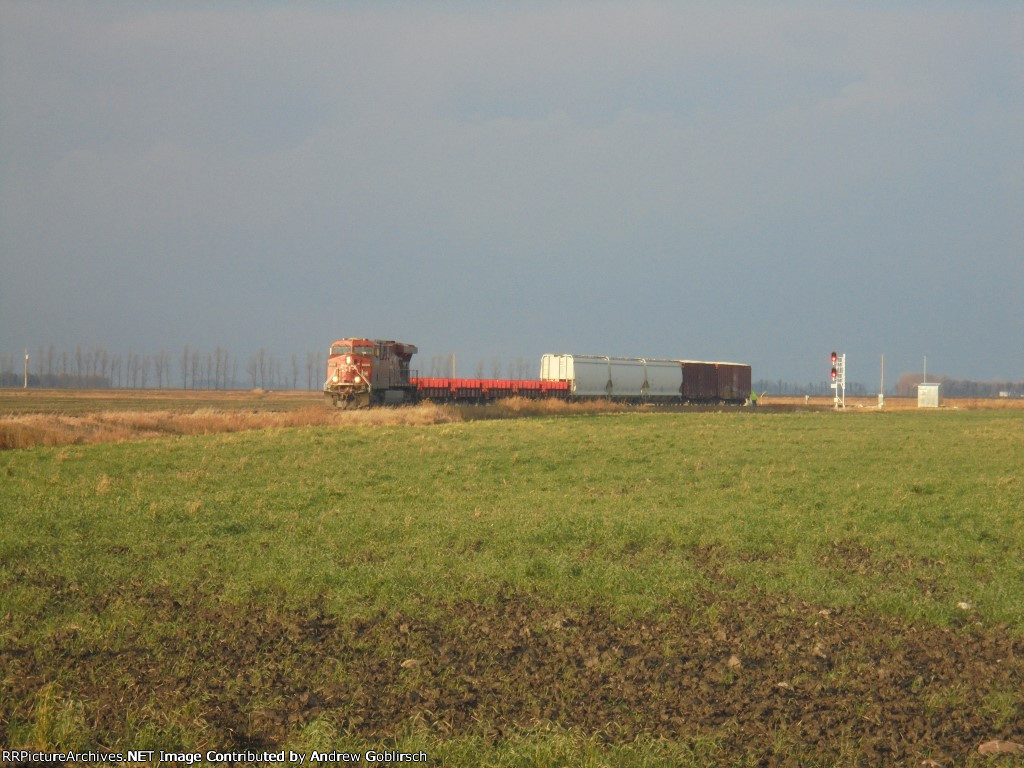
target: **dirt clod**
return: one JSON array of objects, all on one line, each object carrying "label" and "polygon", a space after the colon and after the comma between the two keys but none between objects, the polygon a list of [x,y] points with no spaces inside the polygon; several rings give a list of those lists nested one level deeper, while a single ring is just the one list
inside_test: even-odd
[{"label": "dirt clod", "polygon": [[1007,754],[1024,754],[1024,744],[1009,741],[997,740],[992,740],[981,744],[978,748],[979,753],[984,755]]}]

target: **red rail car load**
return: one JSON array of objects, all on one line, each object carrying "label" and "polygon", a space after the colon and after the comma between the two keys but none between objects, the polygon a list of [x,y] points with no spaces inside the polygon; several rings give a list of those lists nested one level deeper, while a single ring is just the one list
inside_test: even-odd
[{"label": "red rail car load", "polygon": [[531,399],[542,399],[547,398],[566,399],[569,395],[569,386],[567,382],[554,382],[535,380],[505,380],[483,379],[441,378],[420,378],[411,380],[419,398],[440,402],[485,403],[500,399],[519,396]]}]

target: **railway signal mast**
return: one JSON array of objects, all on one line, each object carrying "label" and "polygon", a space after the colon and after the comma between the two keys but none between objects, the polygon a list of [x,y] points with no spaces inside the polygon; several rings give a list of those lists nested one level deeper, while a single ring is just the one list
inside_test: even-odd
[{"label": "railway signal mast", "polygon": [[846,359],[846,354],[838,355],[834,350],[831,354],[831,388],[835,390],[834,403],[834,409],[845,408]]}]

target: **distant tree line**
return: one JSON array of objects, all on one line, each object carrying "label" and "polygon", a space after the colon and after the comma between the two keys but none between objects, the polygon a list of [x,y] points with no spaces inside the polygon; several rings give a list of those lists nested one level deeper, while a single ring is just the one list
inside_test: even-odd
[{"label": "distant tree line", "polygon": [[[245,361],[219,346],[212,350],[203,350],[186,344],[179,355],[173,356],[163,349],[145,355],[130,351],[125,354],[111,353],[102,346],[59,350],[53,344],[30,352],[29,386],[39,388],[154,388],[221,389],[257,388],[266,389],[317,389],[321,388],[325,367],[324,352],[306,351],[304,361],[295,352],[284,362],[261,347]],[[0,387],[22,387],[24,383],[24,357],[20,354],[0,356]]]},{"label": "distant tree line", "polygon": [[[472,377],[479,379],[489,378],[494,379],[533,379],[539,375],[539,361],[535,362],[520,356],[505,364],[499,357],[492,358],[489,364],[481,359],[477,360]],[[427,361],[413,374],[431,378],[438,378],[459,377],[455,372],[456,362],[454,354],[450,353],[442,355],[434,355]]]},{"label": "distant tree line", "polygon": [[[928,375],[929,383],[941,383],[943,397],[981,398],[998,397],[1005,393],[1010,397],[1024,397],[1024,382],[956,380],[948,377]],[[762,378],[753,382],[753,388],[759,393],[766,392],[770,394],[790,395],[832,396],[833,392],[829,382],[801,384],[780,380],[770,380]],[[903,373],[894,386],[884,394],[900,397],[917,397],[917,384],[922,383],[922,373]],[[865,396],[877,394],[877,389],[860,383],[847,383],[846,394],[852,396]]]},{"label": "distant tree line", "polygon": [[[111,353],[103,347],[59,349],[53,344],[30,351],[29,386],[33,388],[132,388],[233,389],[247,388],[320,390],[325,372],[324,352],[307,351],[302,359],[295,353],[283,360],[261,347],[244,360],[220,346],[205,350],[187,344],[174,356],[162,349],[148,354],[140,354],[130,350],[126,354]],[[1024,397],[1024,382],[958,380],[943,376],[929,375],[929,382],[942,384],[943,397],[985,398],[1002,396]],[[532,379],[538,375],[537,365],[522,356],[506,363],[494,356],[489,363],[478,359],[474,372],[476,378]],[[753,390],[780,395],[830,396],[834,393],[827,381],[800,383],[762,378],[753,381]],[[0,387],[22,387],[24,383],[23,354],[0,356]],[[449,354],[431,356],[414,375],[430,377],[450,377],[456,364],[455,355]],[[914,398],[922,373],[904,373],[886,394]],[[878,391],[862,383],[855,382],[847,384],[846,393],[852,396],[867,396]]]},{"label": "distant tree line", "polygon": [[[958,380],[939,375],[928,375],[928,383],[940,383],[943,397],[966,398],[986,398],[1003,396],[1014,397],[1024,397],[1024,382]],[[917,395],[917,386],[923,382],[923,375],[919,373],[905,373],[900,376],[895,387],[895,395],[912,397]]]},{"label": "distant tree line", "polygon": [[[53,344],[30,351],[29,388],[125,388],[238,389],[242,388],[319,390],[323,383],[326,361],[324,352],[307,351],[303,358],[293,352],[287,360],[279,358],[262,347],[245,359],[235,356],[221,346],[205,350],[187,344],[174,355],[162,349],[144,355],[130,350],[124,354],[110,352],[102,346],[87,347],[77,346],[74,350],[60,349]],[[476,363],[475,377],[529,379],[537,377],[539,365],[521,356],[507,363],[496,357],[487,364],[482,359]],[[23,354],[0,356],[0,387],[22,387],[24,383]],[[455,355],[449,354],[431,356],[414,374],[429,377],[450,377],[456,364]]]},{"label": "distant tree line", "polygon": [[[781,380],[770,380],[762,378],[753,382],[752,389],[756,390],[759,394],[765,392],[778,395],[789,395],[832,396],[834,393],[829,383],[823,382],[802,384]],[[846,394],[852,396],[865,396],[871,393],[863,383],[855,382],[848,382],[846,388]]]}]

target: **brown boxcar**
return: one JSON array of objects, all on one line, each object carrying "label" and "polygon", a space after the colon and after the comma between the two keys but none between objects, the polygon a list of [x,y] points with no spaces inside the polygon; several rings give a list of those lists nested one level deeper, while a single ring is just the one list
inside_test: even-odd
[{"label": "brown boxcar", "polygon": [[751,387],[751,369],[750,365],[731,363],[716,363],[718,388],[717,393],[718,400],[742,403],[750,397]]},{"label": "brown boxcar", "polygon": [[681,361],[682,369],[682,390],[683,400],[689,402],[711,402],[717,399],[719,395],[718,374],[714,363],[691,361]]}]

